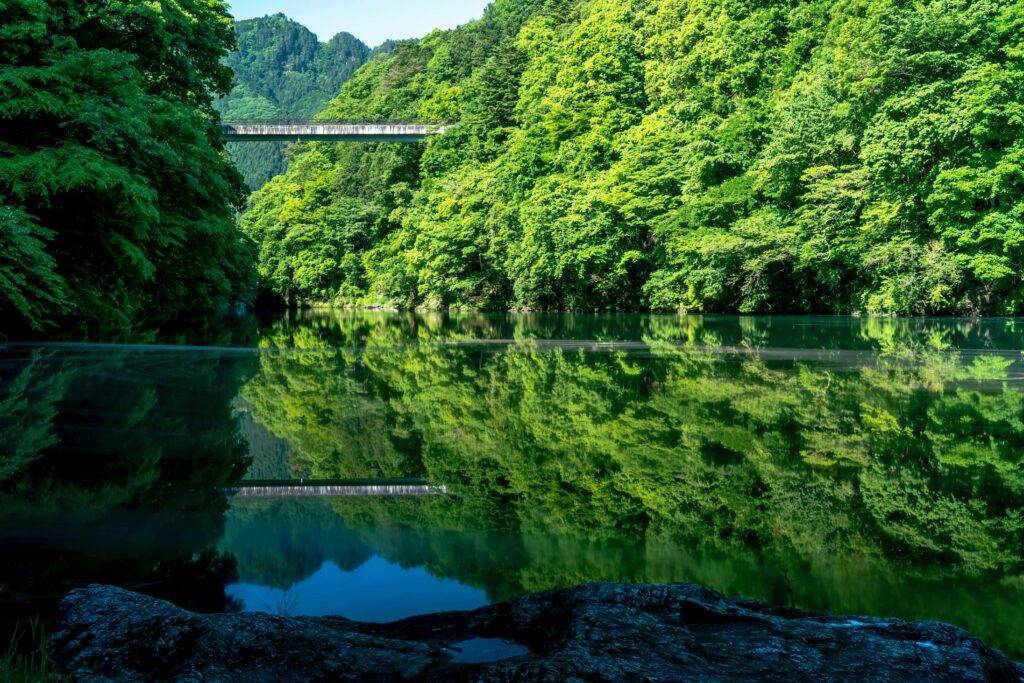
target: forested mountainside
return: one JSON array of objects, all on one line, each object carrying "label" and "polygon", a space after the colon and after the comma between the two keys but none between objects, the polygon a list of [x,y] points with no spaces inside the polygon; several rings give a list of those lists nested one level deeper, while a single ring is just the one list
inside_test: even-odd
[{"label": "forested mountainside", "polygon": [[[227,63],[235,72],[235,87],[228,96],[219,100],[217,106],[225,120],[309,119],[323,108],[351,76],[371,55],[370,49],[349,33],[340,33],[326,43],[321,43],[312,31],[280,14],[236,22],[238,49],[228,57]],[[255,189],[285,170],[284,143],[245,143],[228,146],[249,186]]]},{"label": "forested mountainside", "polygon": [[110,337],[126,333],[141,324],[210,311],[251,286],[251,253],[234,224],[245,195],[241,178],[224,152],[211,100],[230,89],[231,71],[221,61],[235,45],[232,23],[225,4],[217,0],[165,0],[143,3],[126,0],[0,0],[0,335],[63,327],[77,336]]},{"label": "forested mountainside", "polygon": [[497,0],[479,21],[396,47],[390,56],[375,57],[350,80],[322,116],[459,119],[459,126],[425,145],[310,143],[287,170],[252,198],[242,227],[257,243],[263,284],[284,298],[437,307],[571,309],[1011,314],[1024,312],[1021,269],[1024,252],[1024,5],[1020,0],[634,0]]}]

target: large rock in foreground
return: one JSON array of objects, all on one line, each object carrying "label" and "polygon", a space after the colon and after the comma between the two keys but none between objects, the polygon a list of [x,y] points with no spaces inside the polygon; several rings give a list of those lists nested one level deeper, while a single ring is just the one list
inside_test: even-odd
[{"label": "large rock in foreground", "polygon": [[[98,584],[72,592],[62,601],[60,622],[49,642],[54,659],[77,681],[329,681],[342,680],[505,681],[861,681],[982,681],[1020,683],[1024,670],[965,631],[940,623],[837,616],[776,608],[749,600],[729,599],[698,585],[587,584],[573,589],[541,593],[475,611],[434,614],[383,625],[357,623],[341,618],[292,618],[258,614],[196,615],[159,600]],[[461,651],[449,647],[466,642]]]}]

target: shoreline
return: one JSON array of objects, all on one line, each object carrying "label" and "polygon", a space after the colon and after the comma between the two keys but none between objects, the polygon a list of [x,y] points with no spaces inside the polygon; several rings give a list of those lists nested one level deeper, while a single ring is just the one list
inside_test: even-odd
[{"label": "shoreline", "polygon": [[295,680],[533,681],[608,680],[792,681],[797,680],[913,680],[1008,683],[1024,682],[1024,663],[1016,663],[962,629],[944,623],[822,613],[785,608],[742,598],[729,598],[697,584],[646,584],[590,583],[567,589],[543,592],[467,612],[442,612],[381,624],[361,623],[338,617],[290,617],[256,613],[202,615],[186,612],[166,602],[108,586],[95,585],[70,592],[61,603],[61,616],[49,643],[51,656],[75,680],[157,681],[161,680],[246,681]]}]

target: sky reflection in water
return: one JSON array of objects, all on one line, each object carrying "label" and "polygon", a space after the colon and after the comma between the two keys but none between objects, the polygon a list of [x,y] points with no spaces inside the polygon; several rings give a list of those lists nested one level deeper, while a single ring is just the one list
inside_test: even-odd
[{"label": "sky reflection in water", "polygon": [[337,615],[356,621],[383,623],[418,615],[451,610],[472,610],[489,604],[485,592],[453,580],[437,579],[421,567],[405,568],[376,556],[354,570],[345,572],[332,562],[326,562],[310,577],[284,590],[245,583],[228,585],[227,594],[242,601],[244,611],[256,611],[291,616],[314,616]]}]

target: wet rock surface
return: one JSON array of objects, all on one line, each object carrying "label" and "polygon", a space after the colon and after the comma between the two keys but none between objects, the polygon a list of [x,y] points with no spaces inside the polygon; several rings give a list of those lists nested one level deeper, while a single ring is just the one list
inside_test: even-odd
[{"label": "wet rock surface", "polygon": [[[99,584],[71,592],[61,604],[61,618],[49,642],[53,657],[75,681],[347,681],[351,680],[484,681],[901,681],[984,681],[1018,683],[1024,680],[1024,668],[961,629],[941,623],[840,616],[785,609],[743,599],[729,599],[698,585],[587,584],[571,589],[540,593],[470,612],[438,613],[387,624],[364,624],[337,617],[309,618],[251,614],[198,615],[159,600]],[[477,641],[503,644],[512,656],[485,662],[460,662],[454,644]]]}]

